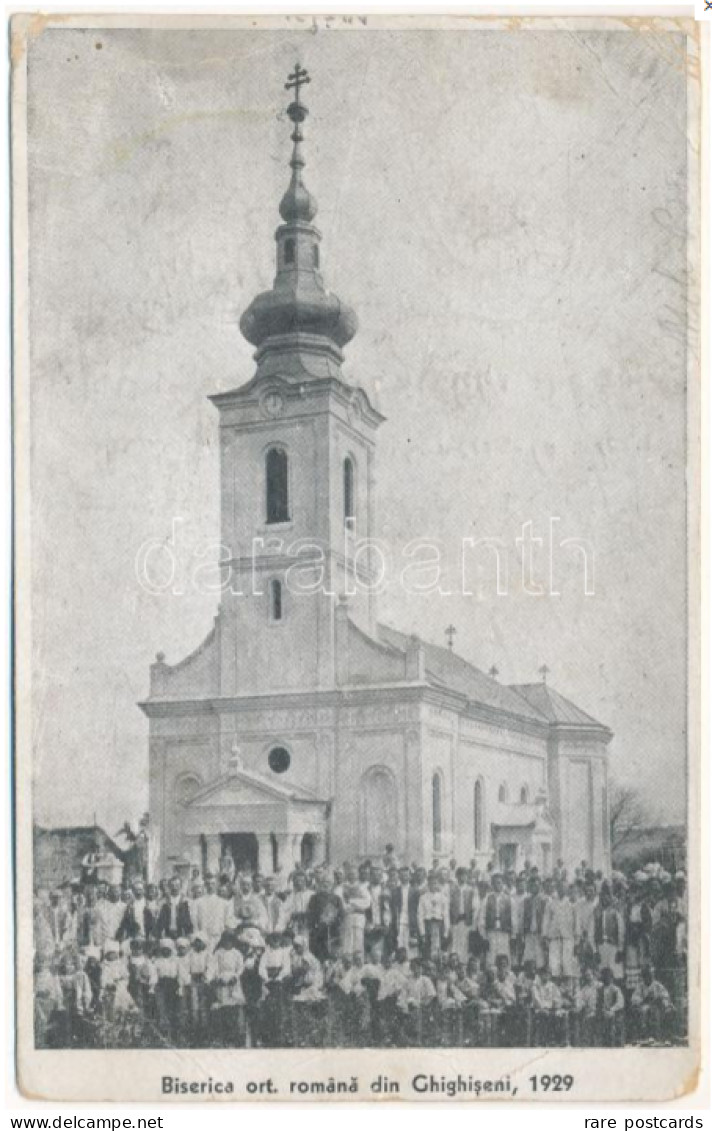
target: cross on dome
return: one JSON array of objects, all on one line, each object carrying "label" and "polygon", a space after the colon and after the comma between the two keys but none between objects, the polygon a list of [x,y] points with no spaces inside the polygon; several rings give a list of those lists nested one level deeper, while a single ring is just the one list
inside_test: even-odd
[{"label": "cross on dome", "polygon": [[285,111],[292,125],[291,180],[278,207],[283,221],[275,233],[277,270],[272,289],[255,296],[240,320],[241,331],[249,342],[257,347],[256,359],[260,376],[276,375],[289,378],[340,376],[340,365],[343,360],[342,347],[351,340],[357,329],[357,319],[350,307],[325,288],[320,263],[320,231],[312,224],[318,209],[317,201],[304,185],[303,124],[309,111],[301,99],[302,88],[312,81],[306,69],[297,63],[284,86],[295,95]]}]

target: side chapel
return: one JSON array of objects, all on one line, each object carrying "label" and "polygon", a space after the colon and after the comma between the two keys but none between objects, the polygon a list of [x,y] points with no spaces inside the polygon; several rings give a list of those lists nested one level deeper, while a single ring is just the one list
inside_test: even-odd
[{"label": "side chapel", "polygon": [[[290,183],[279,207],[282,220],[276,231],[276,273],[272,289],[255,297],[241,318],[241,332],[255,348],[256,374],[244,385],[210,397],[219,415],[222,545],[231,549],[231,584],[223,591],[212,629],[196,650],[174,665],[160,653],[150,669],[150,696],[139,705],[149,718],[150,812],[159,875],[189,861],[215,870],[223,853],[262,870],[380,856],[388,842],[406,862],[442,858],[519,869],[527,858],[546,870],[560,857],[571,867],[583,860],[606,871],[610,865],[607,801],[607,753],[613,733],[546,684],[504,685],[448,649],[378,623],[373,593],[362,583],[371,575],[367,555],[351,556],[348,547],[376,535],[374,504],[377,434],[383,419],[363,390],[342,375],[343,350],[357,330],[355,313],[323,285],[316,201],[303,182],[302,126],[308,112],[300,93],[309,76],[298,66],[287,85],[295,94],[287,113],[293,125]],[[302,589],[313,572],[313,592],[296,592],[284,581],[296,558],[285,551],[301,538]]]}]

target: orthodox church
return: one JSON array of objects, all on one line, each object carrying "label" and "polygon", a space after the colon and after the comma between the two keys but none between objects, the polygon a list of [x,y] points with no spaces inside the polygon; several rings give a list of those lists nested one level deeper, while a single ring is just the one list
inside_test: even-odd
[{"label": "orthodox church", "polygon": [[239,323],[244,336],[255,348],[256,373],[245,385],[210,397],[219,415],[222,543],[230,552],[220,604],[211,631],[195,651],[174,665],[160,653],[150,671],[150,695],[140,706],[149,718],[150,812],[157,875],[192,862],[214,870],[225,853],[264,871],[379,856],[390,842],[401,859],[429,863],[439,858],[519,869],[527,858],[546,870],[558,859],[608,870],[607,758],[611,732],[543,682],[508,687],[445,648],[378,623],[368,554],[353,549],[376,534],[374,504],[377,434],[383,419],[363,390],[342,375],[343,350],[357,330],[355,313],[323,285],[316,201],[304,184],[302,87],[310,78],[298,66],[287,85],[295,94],[287,113],[293,125],[290,183],[279,207],[282,222],[276,229],[276,273],[272,289],[254,298]]}]

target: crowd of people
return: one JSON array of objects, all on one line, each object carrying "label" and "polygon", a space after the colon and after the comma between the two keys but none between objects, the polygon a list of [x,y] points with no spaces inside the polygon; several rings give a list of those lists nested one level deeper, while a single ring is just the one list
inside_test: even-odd
[{"label": "crowd of people", "polygon": [[109,885],[90,874],[55,890],[35,893],[35,1040],[38,1047],[438,1047],[659,1044],[685,1043],[687,1020],[687,902],[685,873],[670,874],[654,863],[631,874],[594,872],[585,861],[569,872],[560,860],[549,876],[528,863],[517,873],[434,862],[432,869],[400,861],[390,844],[381,859],[336,867],[324,865],[264,876],[224,856],[216,873],[175,875],[154,884],[136,876],[129,886]]}]

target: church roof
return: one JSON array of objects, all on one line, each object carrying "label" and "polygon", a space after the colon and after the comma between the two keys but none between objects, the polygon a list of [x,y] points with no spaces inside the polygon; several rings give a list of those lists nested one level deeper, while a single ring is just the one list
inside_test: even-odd
[{"label": "church roof", "polygon": [[[545,722],[546,718],[536,706],[506,685],[501,684],[449,649],[421,640],[425,656],[426,679],[435,686],[443,687],[465,696],[473,702],[522,718],[533,720],[540,723]],[[407,635],[385,625],[379,624],[378,631],[380,639],[392,647],[404,650],[409,639]]]},{"label": "church roof", "polygon": [[[500,683],[448,648],[419,640],[424,652],[426,681],[433,686],[447,689],[464,696],[472,702],[519,718],[537,722],[595,729],[609,736],[610,730],[569,700],[544,683],[507,685]],[[386,625],[378,624],[378,635],[381,642],[400,651],[405,651],[410,636]]]},{"label": "church roof", "polygon": [[499,802],[492,816],[492,825],[503,828],[526,828],[538,825],[540,826],[551,825],[551,819],[541,806],[536,804],[516,804]]},{"label": "church roof", "polygon": [[586,713],[565,697],[544,683],[510,685],[512,690],[525,699],[541,713],[550,723],[567,725],[579,727],[592,727],[607,730],[605,726]]}]

